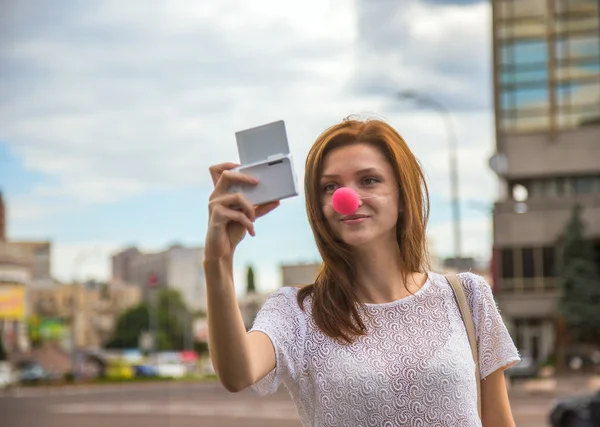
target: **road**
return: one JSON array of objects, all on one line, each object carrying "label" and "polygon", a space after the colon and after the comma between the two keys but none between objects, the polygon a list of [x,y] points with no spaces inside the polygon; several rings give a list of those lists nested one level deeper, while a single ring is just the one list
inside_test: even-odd
[{"label": "road", "polygon": [[[155,383],[103,386],[85,386],[66,388],[30,388],[13,390],[11,394],[0,397],[0,426],[5,427],[182,427],[231,427],[235,426],[262,427],[300,427],[296,410],[285,388],[271,396],[261,398],[246,391],[236,394],[227,393],[218,383]],[[522,394],[510,397],[517,427],[547,427],[547,413],[552,401],[548,396],[529,396]]]}]

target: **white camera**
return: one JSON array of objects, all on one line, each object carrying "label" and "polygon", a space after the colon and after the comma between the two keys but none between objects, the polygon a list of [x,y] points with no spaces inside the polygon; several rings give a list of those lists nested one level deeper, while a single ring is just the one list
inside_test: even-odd
[{"label": "white camera", "polygon": [[254,185],[235,184],[228,187],[228,193],[241,193],[254,205],[258,205],[287,198],[298,196],[297,180],[288,144],[284,121],[275,122],[242,131],[236,133],[237,146],[241,165],[233,170],[259,179],[259,183]]}]

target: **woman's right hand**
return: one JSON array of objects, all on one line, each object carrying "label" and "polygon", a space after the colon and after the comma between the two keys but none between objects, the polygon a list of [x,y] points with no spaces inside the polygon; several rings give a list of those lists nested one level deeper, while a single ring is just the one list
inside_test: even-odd
[{"label": "woman's right hand", "polygon": [[247,175],[230,170],[240,165],[233,163],[225,163],[209,167],[215,188],[209,199],[209,221],[204,251],[206,260],[232,257],[236,247],[248,231],[253,236],[255,235],[254,224],[255,220],[273,210],[279,205],[278,201],[258,206],[253,206],[242,193],[227,193],[227,189],[233,184],[256,185],[258,180]]}]

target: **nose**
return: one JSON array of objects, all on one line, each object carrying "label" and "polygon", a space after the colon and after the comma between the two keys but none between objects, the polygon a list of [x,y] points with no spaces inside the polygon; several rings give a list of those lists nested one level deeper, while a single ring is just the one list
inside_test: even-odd
[{"label": "nose", "polygon": [[333,193],[332,198],[332,205],[335,211],[343,215],[349,215],[354,213],[362,204],[362,202],[357,192],[353,189],[349,187],[340,187]]}]

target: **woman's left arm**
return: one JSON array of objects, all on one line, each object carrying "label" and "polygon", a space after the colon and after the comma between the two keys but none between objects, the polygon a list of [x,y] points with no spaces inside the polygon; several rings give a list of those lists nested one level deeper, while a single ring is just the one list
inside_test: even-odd
[{"label": "woman's left arm", "polygon": [[510,406],[504,374],[504,369],[500,368],[481,380],[481,397],[482,427],[515,427],[515,424]]}]

